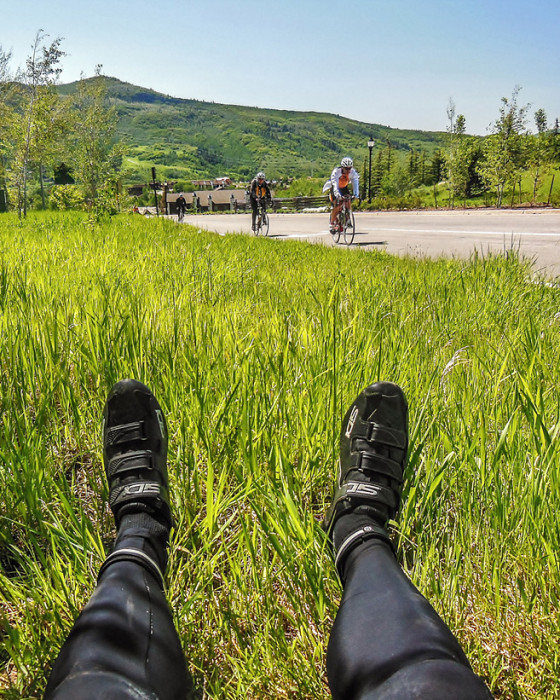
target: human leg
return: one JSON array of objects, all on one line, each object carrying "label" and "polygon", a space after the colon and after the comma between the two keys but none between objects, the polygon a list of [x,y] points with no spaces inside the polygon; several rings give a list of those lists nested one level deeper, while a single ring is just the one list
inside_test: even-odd
[{"label": "human leg", "polygon": [[485,685],[473,672],[456,638],[426,600],[409,581],[398,564],[385,525],[398,511],[407,447],[407,403],[401,389],[392,383],[382,382],[368,387],[351,406],[343,421],[340,445],[340,476],[334,499],[325,521],[334,549],[337,567],[344,587],[343,596],[330,638],[327,656],[327,669],[330,688],[335,700],[385,700],[415,698],[468,698],[472,700],[492,697]]},{"label": "human leg", "polygon": [[332,208],[330,216],[330,225],[332,229],[336,224],[337,218],[342,206],[342,201],[338,199],[334,199]]},{"label": "human leg", "polygon": [[110,503],[118,528],[116,546],[101,568],[97,588],[75,624],[56,661],[44,697],[59,700],[82,697],[176,699],[190,697],[192,684],[163,589],[163,575],[167,561],[167,545],[171,522],[168,493],[166,458],[167,448],[167,428],[161,408],[147,387],[133,380],[125,380],[115,385],[109,395],[104,414],[104,458],[110,489]]},{"label": "human leg", "polygon": [[344,593],[329,642],[327,661],[329,683],[334,698],[386,699],[429,698],[435,700],[446,698],[473,700],[491,697],[483,683],[472,671],[465,655],[457,640],[432,607],[407,578],[398,564],[389,544],[378,538],[373,538],[362,543],[349,554],[344,563]]}]

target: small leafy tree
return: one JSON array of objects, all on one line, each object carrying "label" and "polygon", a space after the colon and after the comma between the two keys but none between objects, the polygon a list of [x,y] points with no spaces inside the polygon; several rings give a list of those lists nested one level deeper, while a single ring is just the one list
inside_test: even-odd
[{"label": "small leafy tree", "polygon": [[518,96],[520,88],[516,86],[510,99],[503,97],[499,117],[494,124],[492,134],[484,140],[484,157],[479,166],[479,173],[487,185],[496,190],[496,205],[498,209],[502,204],[505,188],[509,184],[513,184],[517,181],[520,170],[524,164],[524,150],[526,130],[526,113],[529,106],[520,107],[518,103]]},{"label": "small leafy tree", "polygon": [[560,128],[559,119],[556,117],[554,128],[549,132],[548,145],[548,157],[550,162],[554,164],[557,169],[560,164]]},{"label": "small leafy tree", "polygon": [[116,198],[123,156],[126,148],[121,144],[113,142],[117,124],[116,108],[108,106],[106,82],[101,73],[101,66],[97,66],[94,78],[88,79],[82,78],[79,82],[73,104],[73,111],[71,164],[74,177],[82,189],[88,207],[97,211],[110,211]]},{"label": "small leafy tree", "polygon": [[480,193],[483,189],[483,183],[477,170],[478,164],[482,157],[482,151],[480,143],[477,138],[463,135],[458,144],[456,154],[454,192],[456,196],[462,199],[465,204],[467,198]]},{"label": "small leafy tree", "polygon": [[532,196],[532,204],[536,202],[538,189],[543,181],[544,176],[550,167],[548,142],[547,125],[547,118],[545,110],[541,108],[536,111],[534,115],[535,123],[537,130],[537,134],[533,136],[528,137],[526,148],[527,160],[527,164],[533,185]]},{"label": "small leafy tree", "polygon": [[17,209],[20,217],[27,215],[27,191],[29,174],[33,164],[40,164],[55,148],[55,133],[58,127],[57,120],[52,119],[53,107],[58,100],[53,88],[61,71],[59,64],[64,54],[60,47],[62,39],[57,37],[48,47],[44,45],[46,34],[40,29],[36,35],[23,73],[17,77],[22,82],[21,99],[23,106],[22,119],[15,119],[11,126],[11,136],[15,145],[12,164],[12,178],[17,194]]},{"label": "small leafy tree", "polygon": [[464,148],[461,148],[464,139],[466,128],[466,121],[464,115],[460,114],[456,116],[456,110],[455,103],[450,98],[447,110],[447,115],[449,123],[447,128],[448,140],[448,146],[445,158],[447,173],[448,197],[450,206],[454,207],[454,198],[456,194],[465,190],[465,185],[466,169],[465,164],[462,160]]},{"label": "small leafy tree", "polygon": [[398,163],[392,170],[391,174],[386,176],[383,183],[383,191],[389,195],[402,197],[405,194],[410,190],[412,186],[411,179],[408,167],[403,163]]},{"label": "small leafy tree", "polygon": [[3,205],[7,205],[8,201],[8,193],[6,177],[6,165],[10,150],[10,144],[11,140],[10,135],[11,129],[14,119],[14,112],[13,108],[10,104],[10,95],[13,90],[12,74],[10,70],[11,52],[4,51],[0,44],[0,196]]}]

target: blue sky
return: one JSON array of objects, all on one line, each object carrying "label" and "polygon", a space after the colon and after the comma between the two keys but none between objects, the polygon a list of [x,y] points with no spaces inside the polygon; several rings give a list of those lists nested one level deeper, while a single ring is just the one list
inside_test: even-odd
[{"label": "blue sky", "polygon": [[13,53],[12,66],[22,66],[37,30],[42,28],[53,39],[61,35],[66,53],[62,83],[78,79],[81,72],[90,76],[99,62],[105,74],[178,97],[263,107],[328,112],[394,127],[439,130],[446,129],[446,109],[451,97],[458,113],[465,114],[468,133],[486,134],[488,126],[497,118],[501,96],[510,96],[516,84],[521,86],[520,104],[531,103],[530,114],[542,106],[551,122],[560,115],[560,2],[556,0],[511,1],[447,0],[374,0],[343,3],[331,0],[284,0],[280,3],[252,0],[202,2],[167,0],[156,2],[145,0],[91,0],[87,5],[67,0],[20,0],[1,9],[0,45]]}]

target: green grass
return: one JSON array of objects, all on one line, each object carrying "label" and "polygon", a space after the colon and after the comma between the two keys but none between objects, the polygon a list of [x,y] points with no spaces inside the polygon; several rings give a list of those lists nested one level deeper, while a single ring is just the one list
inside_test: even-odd
[{"label": "green grass", "polygon": [[529,281],[531,269],[514,254],[463,261],[419,261],[377,253],[238,236],[221,237],[165,221],[123,216],[93,227],[80,214],[34,215],[21,225],[13,215],[0,216],[0,503],[0,696],[7,698],[40,697],[51,665],[72,622],[94,589],[95,573],[114,534],[101,461],[100,418],[107,391],[116,380],[132,375],[150,385],[165,409],[170,429],[170,475],[177,526],[169,573],[169,593],[178,629],[198,685],[212,698],[326,698],[325,649],[341,591],[318,524],[333,491],[339,422],[348,404],[365,384],[382,377],[402,384],[412,409],[410,461],[402,511],[396,531],[403,567],[457,634],[478,673],[485,677],[498,698],[558,698],[558,646],[560,579],[559,371],[560,290]]}]

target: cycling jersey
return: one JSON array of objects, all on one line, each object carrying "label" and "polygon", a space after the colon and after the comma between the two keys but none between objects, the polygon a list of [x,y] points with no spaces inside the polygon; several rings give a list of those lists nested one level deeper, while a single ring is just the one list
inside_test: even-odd
[{"label": "cycling jersey", "polygon": [[265,180],[262,185],[261,185],[256,178],[251,182],[249,191],[251,198],[261,198],[272,199],[270,189]]},{"label": "cycling jersey", "polygon": [[331,189],[336,197],[339,197],[348,192],[347,187],[352,182],[353,194],[355,197],[359,197],[359,174],[353,167],[349,173],[344,173],[341,167],[336,167],[332,172],[329,180],[325,184],[323,188],[323,193]]}]

